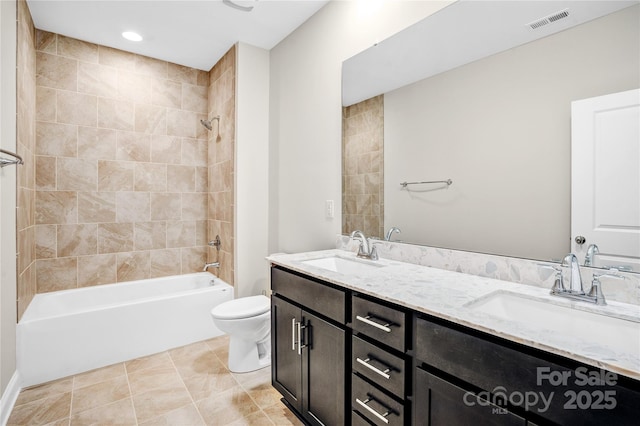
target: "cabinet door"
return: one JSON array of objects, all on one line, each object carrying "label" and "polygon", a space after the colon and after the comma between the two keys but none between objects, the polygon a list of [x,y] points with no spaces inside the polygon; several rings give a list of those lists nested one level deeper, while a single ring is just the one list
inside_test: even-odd
[{"label": "cabinet door", "polygon": [[272,323],[272,385],[280,392],[294,409],[301,413],[302,403],[301,355],[298,354],[296,326],[302,319],[301,309],[274,295],[271,299],[272,303],[271,319]]},{"label": "cabinet door", "polygon": [[303,403],[304,407],[303,412],[305,417],[311,424],[338,425],[345,424],[345,376],[346,342],[345,331],[303,310],[304,338],[304,345],[302,363],[303,374],[302,376],[304,392]]},{"label": "cabinet door", "polygon": [[463,389],[420,369],[416,369],[415,383],[414,424],[429,426],[465,426],[469,425],[480,426],[525,425],[524,419],[511,413],[500,407],[479,398]]}]

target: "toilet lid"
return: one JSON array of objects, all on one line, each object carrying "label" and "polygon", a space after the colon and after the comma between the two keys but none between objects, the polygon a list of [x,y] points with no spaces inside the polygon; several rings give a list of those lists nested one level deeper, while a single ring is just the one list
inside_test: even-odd
[{"label": "toilet lid", "polygon": [[216,318],[221,319],[235,319],[246,318],[259,315],[268,312],[270,309],[270,299],[263,295],[244,297],[222,303],[211,310],[211,315]]}]

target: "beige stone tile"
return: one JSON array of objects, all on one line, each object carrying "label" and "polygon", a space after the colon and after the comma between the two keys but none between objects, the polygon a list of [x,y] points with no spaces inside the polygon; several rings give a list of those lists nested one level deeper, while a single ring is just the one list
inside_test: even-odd
[{"label": "beige stone tile", "polygon": [[167,248],[191,247],[195,245],[195,221],[167,221]]},{"label": "beige stone tile", "polygon": [[207,114],[207,88],[205,87],[186,83],[182,85],[182,108],[187,110]]},{"label": "beige stone tile", "polygon": [[208,142],[204,140],[184,138],[182,140],[182,164],[190,166],[207,166],[207,152]]},{"label": "beige stone tile", "polygon": [[151,213],[151,220],[179,220],[181,217],[182,206],[180,193],[150,193]]},{"label": "beige stone tile", "polygon": [[118,74],[114,68],[107,66],[100,65],[96,63],[81,62],[78,63],[78,92],[106,97],[116,97],[118,86]]},{"label": "beige stone tile", "polygon": [[20,273],[28,267],[35,258],[31,248],[35,242],[35,227],[29,227],[18,231],[17,236],[17,259],[18,263],[17,268],[18,273]]},{"label": "beige stone tile", "polygon": [[78,223],[85,223],[116,222],[116,192],[92,191],[87,192],[77,192],[78,202]]},{"label": "beige stone tile", "polygon": [[160,106],[140,104],[136,104],[135,111],[135,131],[149,134],[166,135],[166,108]]},{"label": "beige stone tile", "polygon": [[98,127],[120,130],[134,130],[135,112],[134,107],[134,103],[130,101],[110,99],[100,97],[98,100]]},{"label": "beige stone tile", "polygon": [[263,411],[257,411],[241,418],[229,424],[229,426],[271,426],[275,424],[270,419]]},{"label": "beige stone tile", "polygon": [[166,351],[144,357],[139,358],[125,362],[125,366],[128,374],[131,374],[138,371],[153,368],[163,367],[167,367],[174,366],[169,356],[168,352]]},{"label": "beige stone tile", "polygon": [[36,248],[36,259],[57,258],[57,225],[36,225],[36,243],[35,241]]},{"label": "beige stone tile", "polygon": [[74,376],[73,388],[76,389],[82,388],[109,380],[125,376],[126,372],[123,363],[119,363],[88,371]]},{"label": "beige stone tile", "polygon": [[205,71],[197,70],[197,83],[199,86],[203,86],[208,87],[209,83],[209,73]]},{"label": "beige stone tile", "polygon": [[58,35],[57,40],[57,52],[59,55],[73,58],[88,62],[98,62],[98,47],[97,45],[69,37]]},{"label": "beige stone tile", "polygon": [[142,252],[138,252],[118,253],[117,258],[117,281],[120,282],[147,279],[150,277],[150,251],[144,251]]},{"label": "beige stone tile", "polygon": [[154,367],[136,371],[128,374],[129,383],[132,394],[135,395],[157,389],[172,389],[182,387],[182,381],[173,365],[164,365],[162,366]]},{"label": "beige stone tile", "polygon": [[168,353],[174,362],[181,359],[187,359],[187,361],[192,361],[212,351],[210,349],[206,342],[196,342],[191,344],[169,350]]},{"label": "beige stone tile", "polygon": [[167,165],[167,190],[171,192],[195,192],[195,167],[191,166],[173,165]]},{"label": "beige stone tile", "polygon": [[72,92],[62,91],[58,91],[56,100],[57,116],[57,121],[60,123],[73,124],[87,126],[96,126],[98,115],[98,99],[96,96]]},{"label": "beige stone tile", "polygon": [[208,194],[204,193],[182,193],[182,216],[183,220],[205,220],[207,217],[207,208]]},{"label": "beige stone tile", "polygon": [[151,141],[151,161],[156,163],[177,164],[181,163],[181,138],[173,136],[157,135],[153,135]]},{"label": "beige stone tile", "polygon": [[136,426],[137,422],[131,398],[125,398],[118,401],[81,412],[70,418],[70,426],[97,425],[112,425],[125,426],[127,425]]},{"label": "beige stone tile", "polygon": [[135,66],[135,54],[112,48],[100,45],[98,53],[99,63],[104,65],[108,65],[125,70],[134,70]]},{"label": "beige stone tile", "polygon": [[150,104],[152,91],[151,84],[151,79],[147,76],[140,74],[127,71],[121,69],[118,72],[118,80],[117,95],[119,99],[131,101],[141,104]]},{"label": "beige stone tile", "polygon": [[194,85],[198,83],[199,70],[192,68],[184,66],[171,63],[168,63],[168,72],[167,77],[172,80],[183,83],[194,84]]},{"label": "beige stone tile", "polygon": [[70,424],[70,418],[65,418],[47,424],[46,426],[69,426]]},{"label": "beige stone tile", "polygon": [[37,292],[40,293],[77,288],[77,258],[72,258],[42,259],[36,261],[36,274]]},{"label": "beige stone tile", "polygon": [[116,159],[126,161],[150,162],[150,155],[151,139],[150,135],[134,132],[121,132],[123,131],[117,133],[117,140]]},{"label": "beige stone tile", "polygon": [[167,135],[194,138],[197,136],[196,126],[202,126],[200,125],[197,113],[178,109],[168,109],[167,114]]},{"label": "beige stone tile", "polygon": [[54,123],[41,122],[39,120],[36,124],[36,154],[41,155],[75,157],[77,153],[77,126]]},{"label": "beige stone tile", "polygon": [[192,403],[191,399],[186,389],[182,384],[178,387],[170,388],[162,388],[154,389],[150,391],[134,395],[133,397],[134,405],[138,422],[141,423],[166,414],[176,409],[183,407]]},{"label": "beige stone tile", "polygon": [[107,254],[103,255],[83,256],[78,257],[78,287],[84,287],[98,285],[109,284],[117,282],[117,258],[115,254]]},{"label": "beige stone tile", "polygon": [[215,394],[210,397],[197,402],[198,409],[207,424],[227,424],[241,419],[260,410],[258,406],[253,402],[248,394],[238,386],[237,387]]},{"label": "beige stone tile", "polygon": [[98,191],[133,191],[134,187],[134,170],[135,166],[133,163],[124,161],[104,161],[100,160],[98,163]]},{"label": "beige stone tile", "polygon": [[110,129],[104,129],[92,127],[87,127],[79,126],[77,133],[77,154],[79,158],[101,160],[115,160],[117,137],[117,131]]},{"label": "beige stone tile", "polygon": [[97,183],[98,173],[96,160],[92,160],[73,158],[58,158],[57,165],[57,189],[61,190],[80,191],[95,191],[97,188]]},{"label": "beige stone tile", "polygon": [[188,248],[181,248],[182,264],[182,273],[185,274],[190,273],[201,272],[204,265],[207,261],[207,247],[192,247]]},{"label": "beige stone tile", "polygon": [[36,120],[52,122],[56,120],[56,112],[57,92],[55,89],[38,86],[36,89]]},{"label": "beige stone tile", "polygon": [[95,255],[97,252],[97,224],[81,224],[77,225],[73,225],[58,225],[57,230],[57,253],[59,257],[63,257],[89,255]]},{"label": "beige stone tile", "polygon": [[263,411],[271,420],[275,425],[282,426],[286,426],[290,425],[295,426],[302,426],[303,424],[288,408],[281,403],[279,403],[263,409]]},{"label": "beige stone tile", "polygon": [[195,182],[196,192],[208,192],[208,167],[196,167],[195,176]]},{"label": "beige stone tile", "polygon": [[77,90],[77,60],[62,57],[42,52],[36,52],[36,85],[53,88],[73,91]]},{"label": "beige stone tile", "polygon": [[[134,224],[135,244],[135,250],[152,250],[165,249],[166,243],[166,222],[162,221],[147,221],[143,222],[137,222]],[[159,262],[163,257],[157,257]],[[164,256],[165,260],[171,260],[165,256]],[[153,263],[153,254],[152,256],[152,265]]]},{"label": "beige stone tile", "polygon": [[98,225],[98,253],[101,254],[123,252],[128,252],[133,250],[133,244],[134,236],[132,223],[106,223]]},{"label": "beige stone tile", "polygon": [[214,352],[222,348],[228,348],[229,342],[229,335],[224,335],[211,339],[210,339],[204,342],[209,346],[209,348]]},{"label": "beige stone tile", "polygon": [[72,416],[83,411],[92,409],[124,399],[130,396],[129,388],[126,376],[120,376],[90,385],[74,389],[72,399]]},{"label": "beige stone tile", "polygon": [[165,164],[147,163],[136,163],[135,167],[134,186],[135,191],[166,192],[167,188],[167,167]]},{"label": "beige stone tile", "polygon": [[151,102],[152,104],[165,107],[181,109],[182,107],[182,85],[181,83],[165,79],[152,79],[152,93]]},{"label": "beige stone tile", "polygon": [[238,383],[225,367],[221,366],[218,371],[213,371],[208,374],[203,373],[191,376],[183,379],[186,387],[194,401],[199,401],[221,392],[237,387]]},{"label": "beige stone tile", "polygon": [[44,156],[35,156],[36,166],[36,188],[39,190],[56,190],[56,157]]},{"label": "beige stone tile", "polygon": [[14,405],[17,406],[54,396],[70,392],[72,389],[73,378],[64,378],[21,390],[19,395]]},{"label": "beige stone tile", "polygon": [[42,30],[36,29],[35,31],[36,37],[35,46],[36,50],[44,52],[51,53],[55,54],[57,50],[57,38],[56,34]]},{"label": "beige stone tile", "polygon": [[175,426],[179,425],[184,426],[198,426],[200,425],[204,426],[205,424],[194,404],[190,404],[171,411],[161,416],[152,419],[140,424],[140,426]]},{"label": "beige stone tile", "polygon": [[54,395],[44,399],[31,402],[17,406],[13,410],[8,420],[7,425],[44,425],[68,417],[70,412],[71,396],[71,392]]},{"label": "beige stone tile", "polygon": [[152,250],[150,254],[151,258],[151,266],[150,277],[152,278],[176,275],[181,274],[181,254],[180,249],[166,249],[164,250]]},{"label": "beige stone tile", "polygon": [[147,192],[116,192],[116,222],[142,222],[150,220],[150,194]]},{"label": "beige stone tile", "polygon": [[36,191],[35,219],[37,224],[71,224],[77,222],[77,197],[76,192],[68,191]]},{"label": "beige stone tile", "polygon": [[167,78],[168,70],[168,66],[167,62],[152,58],[139,55],[135,55],[135,71],[139,73],[144,74],[148,76],[159,78]]}]

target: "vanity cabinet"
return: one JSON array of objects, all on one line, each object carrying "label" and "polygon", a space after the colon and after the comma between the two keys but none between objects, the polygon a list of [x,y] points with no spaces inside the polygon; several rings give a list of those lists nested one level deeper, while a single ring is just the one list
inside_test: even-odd
[{"label": "vanity cabinet", "polygon": [[283,396],[285,401],[309,424],[322,425],[345,425],[346,375],[346,363],[347,333],[344,325],[346,292],[279,268],[272,268],[272,357],[272,384]]}]

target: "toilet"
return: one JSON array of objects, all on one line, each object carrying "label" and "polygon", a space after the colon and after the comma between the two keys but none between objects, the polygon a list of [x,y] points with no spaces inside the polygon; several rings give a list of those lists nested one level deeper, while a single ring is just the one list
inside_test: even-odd
[{"label": "toilet", "polygon": [[228,367],[231,372],[242,373],[257,370],[269,366],[271,362],[271,347],[270,336],[271,326],[270,299],[262,294],[257,296],[243,297],[222,303],[211,310],[211,314],[214,324],[222,331],[230,335],[228,362]]}]

